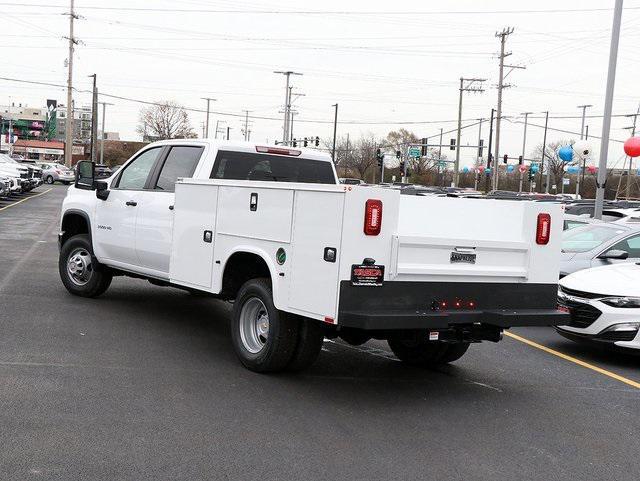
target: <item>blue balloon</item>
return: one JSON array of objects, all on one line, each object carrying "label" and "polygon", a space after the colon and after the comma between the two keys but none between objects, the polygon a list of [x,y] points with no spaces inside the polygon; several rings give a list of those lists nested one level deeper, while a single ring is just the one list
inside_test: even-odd
[{"label": "blue balloon", "polygon": [[564,162],[571,162],[573,159],[573,148],[570,146],[562,146],[558,151],[558,155],[560,159]]},{"label": "blue balloon", "polygon": [[570,166],[567,168],[567,172],[570,174],[575,174],[579,172],[579,167],[575,166]]},{"label": "blue balloon", "polygon": [[539,167],[538,164],[531,164],[530,166],[530,170],[535,173],[539,171]]},{"label": "blue balloon", "polygon": [[463,169],[464,174],[465,173],[468,173],[469,172],[469,168],[465,166]]},{"label": "blue balloon", "polygon": [[512,172],[514,170],[514,166],[512,165],[508,165],[506,169],[508,173],[509,172]]},{"label": "blue balloon", "polygon": [[486,167],[485,172],[487,175],[491,173],[491,168],[487,168]]}]

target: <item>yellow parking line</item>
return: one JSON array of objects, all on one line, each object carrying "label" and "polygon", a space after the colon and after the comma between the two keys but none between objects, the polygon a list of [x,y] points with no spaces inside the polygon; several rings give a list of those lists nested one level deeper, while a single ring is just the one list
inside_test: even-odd
[{"label": "yellow parking line", "polygon": [[510,332],[505,331],[504,334],[514,339],[533,347],[579,365],[624,383],[637,389],[640,389],[640,383],[599,367],[552,349]]},{"label": "yellow parking line", "polygon": [[28,197],[14,203],[8,205],[4,207],[0,208],[0,211],[7,209],[21,203],[25,201],[45,194],[52,190],[52,187],[47,190],[42,192]]}]

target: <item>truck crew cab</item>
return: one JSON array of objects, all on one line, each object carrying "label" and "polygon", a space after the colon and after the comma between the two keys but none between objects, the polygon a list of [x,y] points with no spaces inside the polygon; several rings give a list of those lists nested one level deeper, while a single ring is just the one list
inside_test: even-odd
[{"label": "truck crew cab", "polygon": [[556,310],[557,277],[562,229],[561,206],[542,203],[436,197],[401,196],[398,190],[367,186],[340,185],[330,156],[318,151],[249,143],[206,140],[173,140],[153,143],[140,150],[111,178],[96,180],[91,162],[78,163],[75,186],[70,187],[62,206],[59,270],[62,281],[70,293],[90,298],[103,294],[117,274],[146,279],[154,284],[177,287],[233,301],[232,342],[239,359],[249,369],[260,372],[303,369],[313,363],[320,351],[324,337],[340,337],[350,344],[361,344],[373,338],[386,340],[400,360],[419,366],[431,366],[457,360],[473,342],[500,340],[503,329],[513,326],[563,324],[565,314]]}]

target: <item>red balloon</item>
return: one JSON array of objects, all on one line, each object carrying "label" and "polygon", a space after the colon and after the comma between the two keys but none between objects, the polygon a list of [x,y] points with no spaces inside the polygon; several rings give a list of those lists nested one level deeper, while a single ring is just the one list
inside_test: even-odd
[{"label": "red balloon", "polygon": [[477,167],[477,171],[480,173],[482,173],[485,169],[485,167],[481,165]]},{"label": "red balloon", "polygon": [[624,144],[624,150],[627,155],[631,157],[636,157],[640,156],[640,137],[630,137]]},{"label": "red balloon", "polygon": [[595,166],[588,166],[587,169],[589,174],[595,174],[597,170],[597,167]]},{"label": "red balloon", "polygon": [[520,165],[519,168],[520,173],[522,173],[526,172],[527,168],[525,165]]}]

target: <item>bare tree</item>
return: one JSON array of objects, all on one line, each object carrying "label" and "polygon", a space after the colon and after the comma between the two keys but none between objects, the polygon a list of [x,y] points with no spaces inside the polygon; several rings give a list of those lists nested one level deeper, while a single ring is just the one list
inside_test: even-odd
[{"label": "bare tree", "polygon": [[155,140],[161,140],[179,138],[196,138],[197,136],[190,123],[188,115],[184,107],[172,101],[161,101],[154,105],[141,108],[139,116],[139,124],[137,128],[137,132],[142,135],[144,141]]},{"label": "bare tree", "polygon": [[[558,157],[558,149],[563,146],[571,144],[566,140],[560,140],[562,141],[551,142],[547,144],[545,150],[544,163],[545,169],[550,169],[551,178],[550,180],[552,185],[559,186],[562,181],[565,167],[567,164]],[[542,145],[540,144],[534,149],[534,158],[542,159]]]}]

